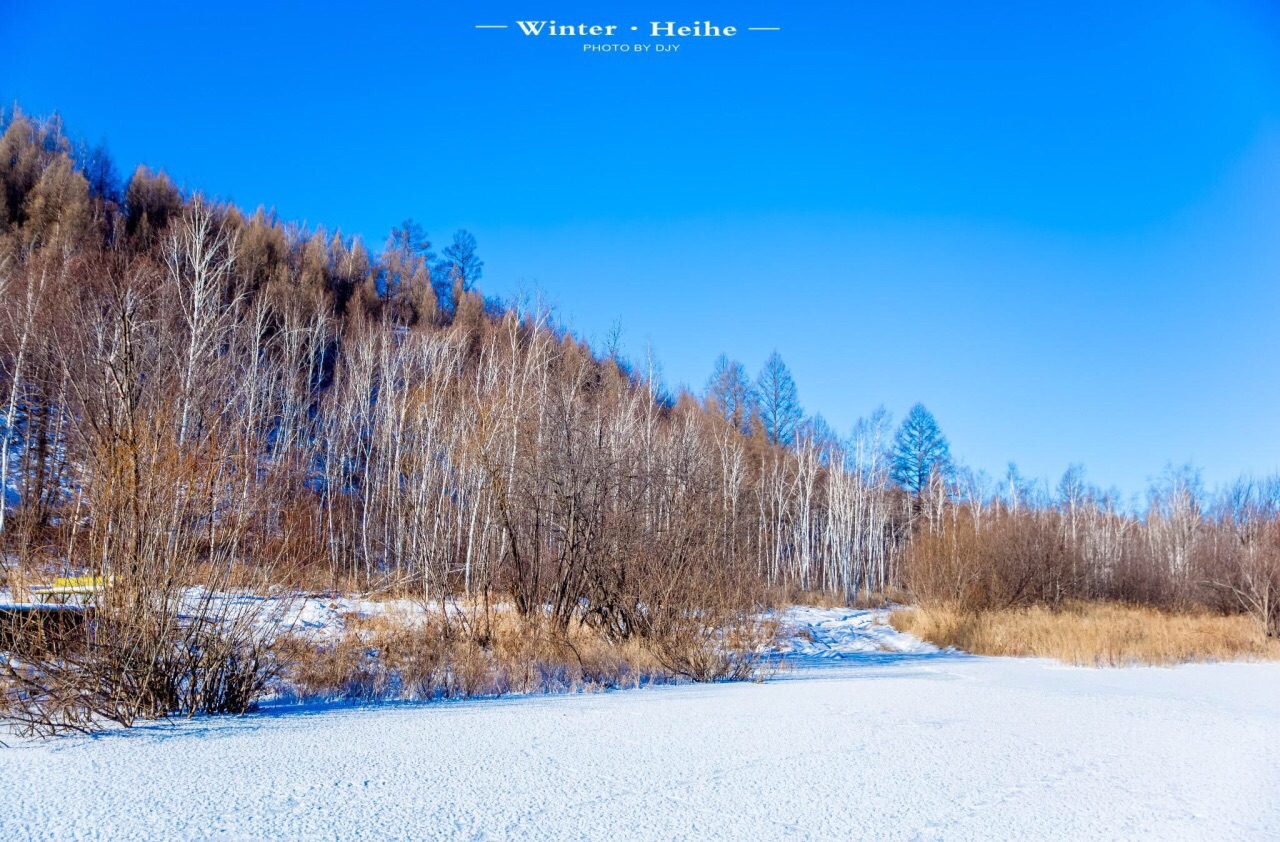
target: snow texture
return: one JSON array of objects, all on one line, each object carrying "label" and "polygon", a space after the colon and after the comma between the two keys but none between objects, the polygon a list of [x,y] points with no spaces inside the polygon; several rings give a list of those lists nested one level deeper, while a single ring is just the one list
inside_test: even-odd
[{"label": "snow texture", "polygon": [[[0,754],[0,838],[462,839],[976,839],[1009,838],[1280,839],[1280,664],[1232,664],[1101,670],[1063,667],[1048,661],[980,658],[936,650],[885,625],[883,612],[795,609],[784,617],[790,668],[766,683],[660,687],[597,694],[368,707],[275,705],[254,716],[155,724],[93,737],[11,742]],[[307,622],[326,622],[317,605]]]}]

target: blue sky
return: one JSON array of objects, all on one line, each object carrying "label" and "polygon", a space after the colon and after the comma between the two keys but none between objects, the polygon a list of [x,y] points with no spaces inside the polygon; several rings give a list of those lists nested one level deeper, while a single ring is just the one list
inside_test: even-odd
[{"label": "blue sky", "polygon": [[[219,3],[201,10],[174,3],[0,2],[0,96],[38,114],[58,109],[71,131],[107,141],[123,171],[140,162],[163,167],[184,186],[380,242],[394,222],[412,215],[440,241],[461,226],[478,236],[488,293],[540,289],[579,333],[601,339],[620,320],[625,348],[637,358],[651,345],[669,383],[700,387],[722,350],[755,370],[775,347],[794,371],[804,404],[842,431],[882,402],[899,417],[917,399],[931,408],[964,461],[997,474],[1012,459],[1026,475],[1055,479],[1070,462],[1084,462],[1091,481],[1137,493],[1168,463],[1196,462],[1211,486],[1241,473],[1280,469],[1280,391],[1276,373],[1280,294],[1280,10],[1264,0],[1145,3],[864,2],[828,4],[578,2],[346,4]],[[582,39],[539,39],[473,25],[531,19],[623,25],[663,20],[781,28],[727,39],[683,39],[678,54],[582,54]]]}]

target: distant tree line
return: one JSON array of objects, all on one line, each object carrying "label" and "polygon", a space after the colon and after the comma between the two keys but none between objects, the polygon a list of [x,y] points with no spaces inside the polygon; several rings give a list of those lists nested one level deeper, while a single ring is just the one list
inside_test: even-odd
[{"label": "distant tree line", "polygon": [[139,167],[123,182],[104,148],[71,142],[56,119],[36,119],[14,110],[0,124],[0,468],[5,494],[0,520],[6,568],[91,570],[119,577],[167,577],[196,568],[226,587],[269,570],[271,581],[313,586],[395,584],[434,597],[508,601],[521,612],[547,612],[560,625],[583,618],[623,639],[716,594],[760,602],[767,591],[823,591],[853,602],[905,588],[915,597],[986,607],[1098,598],[1252,612],[1272,635],[1280,632],[1280,482],[1251,479],[1209,496],[1191,469],[1171,471],[1153,488],[1145,511],[1133,513],[1071,468],[1053,492],[1029,485],[1013,469],[999,482],[956,464],[935,417],[916,404],[897,427],[879,410],[842,437],[802,409],[795,380],[776,351],[753,379],[742,364],[721,356],[703,392],[670,395],[615,353],[598,354],[534,306],[484,299],[475,238],[462,230],[437,254],[423,227],[406,219],[375,253],[358,239],[183,193],[164,173]]}]

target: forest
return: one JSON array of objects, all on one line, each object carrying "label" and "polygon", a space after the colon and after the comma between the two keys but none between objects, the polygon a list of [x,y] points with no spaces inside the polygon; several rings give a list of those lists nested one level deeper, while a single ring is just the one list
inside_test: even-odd
[{"label": "forest", "polygon": [[[166,173],[141,166],[123,178],[105,149],[68,138],[58,117],[36,118],[13,109],[0,121],[0,543],[0,585],[13,597],[53,576],[94,576],[105,583],[95,621],[74,645],[27,647],[5,661],[7,715],[51,727],[179,712],[244,710],[265,690],[289,649],[257,638],[213,595],[231,592],[376,592],[405,594],[440,608],[433,638],[476,655],[520,638],[574,653],[575,668],[585,676],[584,635],[609,652],[641,651],[652,672],[701,679],[748,676],[757,618],[774,606],[808,600],[949,605],[971,612],[1101,602],[1248,617],[1265,637],[1280,637],[1280,477],[1250,477],[1210,492],[1191,466],[1166,469],[1139,506],[1092,486],[1076,465],[1052,488],[1010,472],[998,479],[956,463],[938,421],[919,403],[897,424],[881,409],[842,434],[802,409],[796,384],[777,351],[756,376],[722,355],[701,392],[664,386],[643,365],[585,343],[537,302],[485,298],[476,239],[460,230],[438,253],[421,226],[407,219],[374,249],[340,231],[308,228],[180,189]],[[459,667],[419,664],[425,695],[455,692]],[[360,653],[346,652],[339,673],[369,670]]]}]

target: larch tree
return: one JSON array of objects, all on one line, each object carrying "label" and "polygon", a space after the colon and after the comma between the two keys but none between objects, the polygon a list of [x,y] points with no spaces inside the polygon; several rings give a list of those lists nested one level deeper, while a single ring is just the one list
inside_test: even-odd
[{"label": "larch tree", "polygon": [[83,176],[76,171],[70,158],[60,153],[46,168],[26,198],[25,207],[26,226],[24,239],[31,245],[50,245],[60,244],[71,247],[85,234],[90,221],[89,188]]},{"label": "larch tree", "polygon": [[433,323],[437,315],[439,302],[433,288],[430,267],[435,258],[427,233],[420,224],[409,218],[391,230],[383,256],[384,273],[379,292],[390,306],[393,319],[405,324]]},{"label": "larch tree", "polygon": [[126,217],[126,234],[140,246],[146,248],[159,242],[159,237],[166,228],[170,219],[180,215],[184,204],[180,192],[163,171],[154,173],[144,165],[140,165],[130,180],[125,193]]},{"label": "larch tree", "polygon": [[756,387],[760,419],[769,442],[788,446],[794,442],[797,429],[803,418],[803,412],[798,396],[798,390],[790,372],[776,349],[766,361],[758,377]]},{"label": "larch tree", "polygon": [[96,199],[109,203],[117,203],[121,201],[121,192],[120,177],[105,141],[104,139],[92,147],[85,143],[81,143],[76,154],[77,167],[87,181],[91,195]]},{"label": "larch tree", "polygon": [[476,238],[464,229],[454,233],[452,243],[443,249],[441,258],[431,266],[432,282],[438,301],[449,316],[454,312],[462,294],[474,290],[483,273],[483,262],[476,256]]},{"label": "larch tree", "polygon": [[931,479],[936,475],[946,476],[952,471],[952,465],[948,441],[941,431],[933,415],[921,404],[917,402],[909,411],[896,433],[891,453],[891,472],[893,480],[917,499],[928,490]]},{"label": "larch tree", "polygon": [[18,110],[0,138],[0,233],[24,226],[27,220],[29,197],[46,174],[49,167],[70,154],[70,147],[61,131],[60,123],[54,118],[42,121],[29,119]]},{"label": "larch tree", "polygon": [[714,370],[706,385],[705,398],[708,405],[716,410],[736,429],[744,434],[749,432],[752,418],[756,410],[757,397],[755,389],[742,363],[721,354],[716,361]]}]

